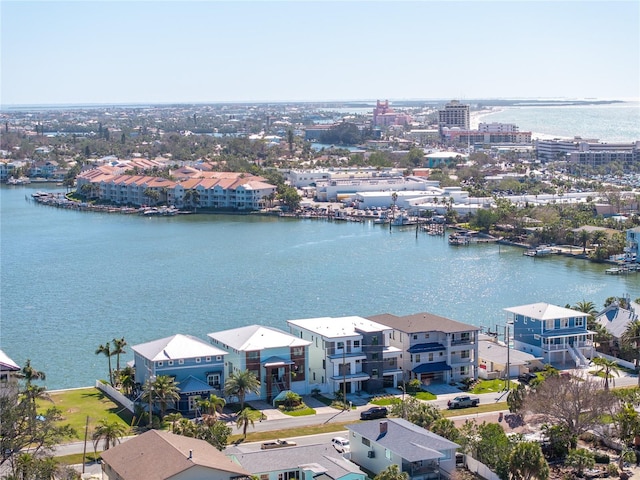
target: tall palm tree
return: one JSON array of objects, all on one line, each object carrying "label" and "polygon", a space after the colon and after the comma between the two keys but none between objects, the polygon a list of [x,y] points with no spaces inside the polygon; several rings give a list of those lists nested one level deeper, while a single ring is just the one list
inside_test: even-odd
[{"label": "tall palm tree", "polygon": [[[602,372],[604,376],[604,390],[607,391],[609,390],[609,377],[615,375],[619,376],[619,365],[614,360],[610,360],[603,357],[597,357],[593,359],[593,363],[599,367],[597,372]],[[612,382],[615,387],[615,383],[612,378]]]},{"label": "tall palm tree", "polygon": [[111,446],[115,446],[128,431],[128,427],[124,424],[116,420],[101,419],[93,432],[92,438],[94,442],[94,449],[102,439],[104,447],[104,450],[108,450]]},{"label": "tall palm tree", "polygon": [[126,396],[131,395],[135,386],[135,370],[132,366],[127,366],[118,372],[118,382],[122,391]]},{"label": "tall palm tree", "polygon": [[[628,324],[626,329],[621,338],[623,342],[633,346],[634,350],[636,351],[635,366],[636,373],[640,373],[640,324],[640,320],[634,320]],[[638,376],[638,385],[640,388],[640,374]]]},{"label": "tall palm tree", "polygon": [[254,426],[255,421],[260,419],[262,416],[262,412],[249,408],[243,408],[238,414],[236,420],[236,424],[237,428],[242,428],[243,434],[243,438],[247,438],[246,437],[247,430],[249,425]]},{"label": "tall palm tree", "polygon": [[586,248],[588,241],[589,243],[590,236],[589,232],[583,228],[584,229],[581,229],[578,235],[578,238],[583,248],[583,255],[586,255]]},{"label": "tall palm tree", "polygon": [[168,405],[180,399],[180,390],[174,378],[166,375],[161,375],[156,377],[154,381],[147,381],[145,384],[142,399],[153,404],[157,402],[160,408],[160,419],[163,420]]},{"label": "tall palm tree", "polygon": [[115,338],[113,340],[113,349],[111,355],[116,355],[116,371],[119,372],[120,370],[120,355],[127,353],[124,349],[127,343],[124,337],[119,339]]},{"label": "tall palm tree", "polygon": [[110,342],[106,342],[103,346],[102,344],[96,349],[95,354],[97,355],[104,354],[108,360],[109,376],[110,386],[114,386],[113,378],[113,374],[111,362],[111,357],[113,354]]},{"label": "tall palm tree", "polygon": [[224,389],[225,395],[237,397],[240,404],[240,409],[243,410],[244,406],[245,398],[248,393],[260,393],[261,384],[257,377],[253,373],[248,370],[238,372],[234,372],[226,379]]},{"label": "tall palm tree", "polygon": [[27,359],[21,371],[22,376],[25,380],[28,387],[32,382],[38,380],[45,380],[46,378],[45,373],[37,370],[31,365],[31,360]]}]

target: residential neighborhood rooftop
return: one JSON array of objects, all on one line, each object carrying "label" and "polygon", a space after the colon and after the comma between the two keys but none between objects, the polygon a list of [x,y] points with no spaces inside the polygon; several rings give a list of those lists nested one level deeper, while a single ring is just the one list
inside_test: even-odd
[{"label": "residential neighborhood rooftop", "polygon": [[217,348],[198,338],[190,335],[177,334],[172,336],[137,345],[133,346],[132,350],[147,359],[153,361],[162,361],[166,360],[226,355],[227,354],[224,350]]},{"label": "residential neighborhood rooftop", "polygon": [[211,333],[207,335],[219,344],[227,346],[239,351],[251,351],[262,350],[266,348],[289,347],[293,347],[308,346],[310,342],[299,338],[279,329],[257,325],[250,325],[248,326]]},{"label": "residential neighborhood rooftop", "polygon": [[289,324],[311,331],[328,338],[346,337],[351,336],[358,335],[363,332],[377,332],[391,329],[388,326],[360,316],[346,316],[344,317],[323,317],[293,320],[288,321]]},{"label": "residential neighborhood rooftop", "polygon": [[540,320],[548,320],[573,317],[587,317],[588,314],[578,311],[542,302],[537,303],[507,308],[503,309],[510,313]]},{"label": "residential neighborhood rooftop", "polygon": [[424,312],[401,317],[388,313],[367,317],[371,320],[382,324],[403,332],[410,333],[416,333],[430,331],[437,331],[445,333],[450,333],[476,331],[480,330],[480,328],[433,314]]}]

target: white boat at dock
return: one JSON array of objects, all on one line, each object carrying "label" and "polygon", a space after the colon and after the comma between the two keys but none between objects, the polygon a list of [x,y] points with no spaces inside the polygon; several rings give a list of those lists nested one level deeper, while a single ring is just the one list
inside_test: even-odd
[{"label": "white boat at dock", "polygon": [[549,247],[545,246],[540,246],[535,249],[531,249],[524,252],[523,255],[532,257],[545,256],[557,253],[557,251]]}]

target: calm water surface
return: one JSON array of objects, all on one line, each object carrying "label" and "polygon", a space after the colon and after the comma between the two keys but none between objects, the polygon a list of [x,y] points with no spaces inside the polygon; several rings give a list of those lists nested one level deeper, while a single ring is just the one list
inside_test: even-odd
[{"label": "calm water surface", "polygon": [[204,338],[213,331],[256,323],[286,329],[286,320],[321,316],[372,315],[387,312],[400,315],[426,311],[487,328],[505,322],[505,307],[541,301],[564,305],[588,299],[600,307],[607,297],[628,294],[640,298],[640,275],[616,276],[604,275],[605,266],[562,257],[535,259],[523,256],[520,249],[494,245],[450,247],[443,238],[414,233],[414,229],[392,231],[372,223],[333,223],[322,221],[239,216],[195,215],[158,218],[68,211],[39,205],[24,199],[45,186],[0,187],[1,219],[0,347],[20,365],[29,357],[35,367],[46,372],[49,389],[91,385],[96,378],[106,378],[107,358],[93,354],[98,345],[121,335],[132,345],[182,332]]}]

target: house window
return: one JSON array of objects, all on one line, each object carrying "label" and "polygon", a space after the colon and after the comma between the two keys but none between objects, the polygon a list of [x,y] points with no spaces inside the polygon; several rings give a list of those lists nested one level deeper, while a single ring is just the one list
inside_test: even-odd
[{"label": "house window", "polygon": [[429,339],[430,338],[430,334],[429,333],[425,333],[425,339]]},{"label": "house window", "polygon": [[584,318],[582,317],[580,317],[575,319],[575,326],[578,327],[582,327],[584,324]]},{"label": "house window", "polygon": [[374,360],[378,360],[379,358],[379,354],[377,353],[372,353],[371,359]]},{"label": "house window", "polygon": [[216,356],[216,361],[222,361],[222,357],[223,356],[220,355]]},{"label": "house window", "polygon": [[461,333],[460,338],[461,336],[460,341],[467,342],[470,340],[470,333],[468,332],[463,332],[465,333]]},{"label": "house window", "polygon": [[389,460],[391,460],[391,451],[389,449],[385,449],[385,457]]},{"label": "house window", "polygon": [[189,396],[188,399],[188,407],[189,411],[193,411],[196,410],[198,401],[201,400],[201,397],[197,395],[193,395],[195,396]]},{"label": "house window", "polygon": [[378,377],[378,369],[372,369],[371,373],[371,377],[377,379]]},{"label": "house window", "polygon": [[417,354],[416,353],[415,358],[416,363],[419,363],[420,361],[420,356],[421,355]]},{"label": "house window", "polygon": [[416,334],[414,334],[413,337],[414,340],[417,340],[418,339],[418,335]]},{"label": "house window", "polygon": [[555,320],[551,319],[552,320],[546,320],[545,330],[554,330]]},{"label": "house window", "polygon": [[254,361],[259,359],[259,352],[257,351],[251,351],[247,352],[247,360],[254,360]]},{"label": "house window", "polygon": [[173,360],[170,360],[167,362],[169,366],[173,366],[174,362]]},{"label": "house window", "polygon": [[217,388],[220,386],[220,375],[218,374],[208,374],[207,377],[207,381],[208,385],[213,386]]},{"label": "house window", "polygon": [[184,363],[184,359],[179,359],[178,362],[179,365],[183,365]]},{"label": "house window", "polygon": [[360,348],[360,341],[358,340],[354,340],[353,345],[354,349],[356,349]]},{"label": "house window", "polygon": [[370,446],[370,440],[367,438],[362,437],[362,444],[363,444],[368,447]]},{"label": "house window", "polygon": [[428,361],[431,362],[434,360],[434,355],[433,353],[429,353],[428,356]]},{"label": "house window", "polygon": [[260,480],[269,480],[269,474],[261,474],[260,476]]},{"label": "house window", "polygon": [[205,357],[205,362],[211,362],[211,357],[209,356],[207,357]]},{"label": "house window", "polygon": [[160,362],[157,362],[156,366],[158,367],[162,367],[163,366],[163,362],[162,361],[158,361]]},{"label": "house window", "polygon": [[195,358],[195,363],[201,363],[201,359],[202,358],[199,357]]},{"label": "house window", "polygon": [[461,351],[461,358],[465,359],[468,358],[469,358],[469,351],[467,350],[463,350],[465,351]]},{"label": "house window", "polygon": [[377,335],[372,337],[372,345],[378,345],[379,341],[378,337]]},{"label": "house window", "polygon": [[341,350],[344,349],[344,342],[337,342],[336,347],[337,350]]},{"label": "house window", "polygon": [[469,367],[467,366],[461,366],[460,369],[460,374],[463,375],[468,375],[469,371]]},{"label": "house window", "polygon": [[561,320],[561,327],[563,328],[567,328],[569,325],[569,319],[567,318],[565,318]]}]

